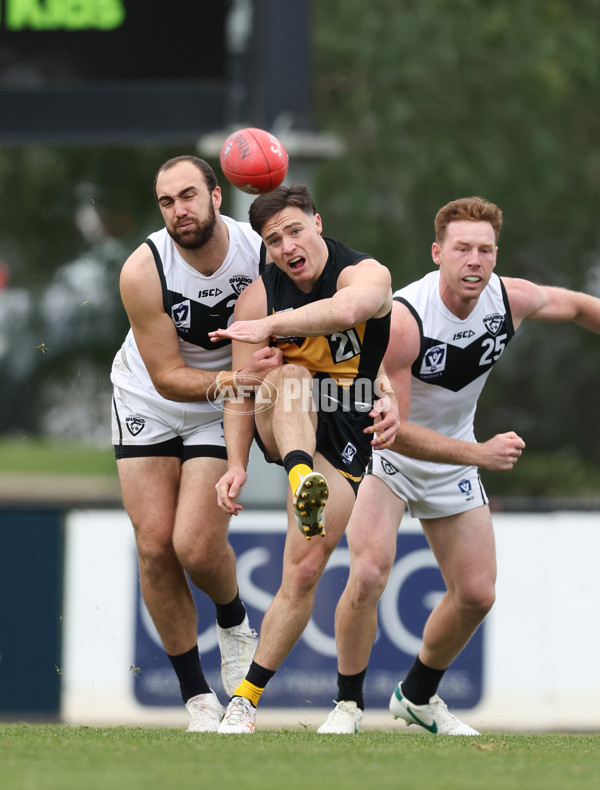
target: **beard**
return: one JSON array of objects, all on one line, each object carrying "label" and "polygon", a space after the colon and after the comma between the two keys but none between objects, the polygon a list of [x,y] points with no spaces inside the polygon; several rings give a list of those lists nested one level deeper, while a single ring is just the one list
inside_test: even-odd
[{"label": "beard", "polygon": [[181,231],[176,227],[167,227],[168,233],[178,245],[185,249],[193,250],[201,248],[207,244],[213,236],[217,220],[216,213],[213,205],[210,204],[208,210],[208,217],[203,221],[196,220],[194,227],[185,229]]}]

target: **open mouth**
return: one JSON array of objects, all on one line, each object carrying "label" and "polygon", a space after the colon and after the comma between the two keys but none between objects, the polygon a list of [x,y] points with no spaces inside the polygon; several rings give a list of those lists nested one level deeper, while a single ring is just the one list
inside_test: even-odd
[{"label": "open mouth", "polygon": [[294,273],[301,269],[305,263],[305,259],[301,256],[297,256],[289,260],[288,264],[292,272]]},{"label": "open mouth", "polygon": [[463,282],[464,281],[468,283],[476,283],[480,282],[482,278],[479,276],[474,275],[470,275],[463,278]]}]

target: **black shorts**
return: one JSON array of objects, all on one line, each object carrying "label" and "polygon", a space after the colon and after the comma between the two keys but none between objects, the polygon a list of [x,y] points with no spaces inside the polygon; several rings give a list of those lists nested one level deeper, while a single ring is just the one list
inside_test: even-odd
[{"label": "black shorts", "polygon": [[227,460],[226,447],[211,445],[184,445],[181,437],[175,437],[168,440],[153,444],[141,445],[128,445],[122,444],[114,445],[115,459],[138,457],[177,457],[183,462],[191,458],[202,457],[209,457]]},{"label": "black shorts", "polygon": [[[330,412],[319,411],[318,416],[316,443],[316,450],[323,455],[350,484],[356,494],[359,485],[365,473],[372,454],[371,440],[373,435],[363,433],[364,428],[372,424],[373,420],[367,411],[345,411],[340,409]],[[257,431],[255,431],[255,438],[267,462],[283,465],[281,460],[273,461],[268,455]]]}]

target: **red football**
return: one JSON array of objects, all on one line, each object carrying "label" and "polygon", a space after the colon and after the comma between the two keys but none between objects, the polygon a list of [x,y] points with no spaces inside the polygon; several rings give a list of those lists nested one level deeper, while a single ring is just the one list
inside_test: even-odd
[{"label": "red football", "polygon": [[230,183],[245,192],[255,194],[266,193],[274,189],[282,183],[287,173],[289,160],[288,154],[281,142],[269,132],[258,128],[242,128],[230,134],[223,144],[220,155],[220,163],[224,174]]}]

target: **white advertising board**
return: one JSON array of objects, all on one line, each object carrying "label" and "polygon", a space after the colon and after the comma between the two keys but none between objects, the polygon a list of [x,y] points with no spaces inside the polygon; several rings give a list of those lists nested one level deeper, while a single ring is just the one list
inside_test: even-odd
[{"label": "white advertising board", "polygon": [[[497,601],[480,634],[481,687],[478,701],[464,710],[452,706],[468,723],[481,730],[600,730],[600,690],[595,663],[600,652],[600,629],[596,612],[600,597],[596,576],[600,546],[599,513],[556,512],[540,514],[494,514],[498,556]],[[133,532],[125,511],[78,510],[67,514],[61,718],[73,724],[136,724],[185,726],[186,714],[182,704],[141,704],[135,684],[140,680],[136,660],[136,617],[139,629],[137,567]],[[232,522],[232,544],[238,536],[256,533],[256,549],[243,557],[239,567],[241,593],[264,611],[271,595],[249,578],[260,559],[264,535],[283,533],[285,518],[281,512],[246,511]],[[258,726],[318,726],[328,709],[303,704],[274,708],[267,703],[271,683],[259,708]],[[404,730],[382,706],[369,707],[369,694],[363,727],[383,727]],[[335,667],[335,657],[329,655],[333,634],[323,633],[323,626],[312,622],[305,641],[321,639],[323,659]],[[395,681],[402,679],[393,650],[389,660],[390,695]],[[332,560],[342,581],[347,553],[340,547]],[[399,533],[420,535],[419,522],[406,518]],[[399,633],[396,643],[418,647],[418,634]],[[406,630],[407,615],[399,611],[396,626]],[[331,700],[336,693],[334,669],[323,680],[331,679]],[[275,678],[286,673],[285,662]],[[419,568],[432,564],[420,559]],[[380,643],[376,642],[373,653],[375,659]],[[422,548],[410,556],[422,556]],[[333,612],[335,599],[328,604]]]}]

